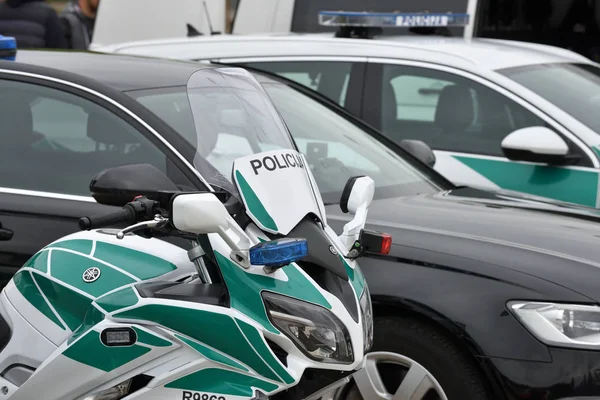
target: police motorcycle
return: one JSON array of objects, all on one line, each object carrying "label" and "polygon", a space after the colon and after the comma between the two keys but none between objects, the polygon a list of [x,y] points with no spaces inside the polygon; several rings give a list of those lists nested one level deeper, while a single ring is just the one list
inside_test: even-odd
[{"label": "police motorcycle", "polygon": [[[197,70],[188,81],[187,96],[193,113],[196,136],[188,140],[198,148],[193,164],[208,185],[205,192],[183,192],[159,170],[148,164],[131,164],[102,171],[93,179],[89,189],[98,203],[123,207],[112,214],[80,218],[80,231],[51,243],[32,257],[16,274],[0,295],[0,399],[23,400],[218,400],[324,398],[350,381],[352,373],[361,368],[373,340],[372,309],[368,288],[356,259],[371,247],[381,246],[382,235],[363,229],[375,186],[369,177],[351,177],[343,193],[342,208],[354,216],[339,236],[328,226],[323,203],[305,156],[298,152],[286,128],[261,86],[248,72],[237,68]],[[183,240],[193,245],[188,252],[166,239]],[[228,151],[214,151],[220,145]]]}]

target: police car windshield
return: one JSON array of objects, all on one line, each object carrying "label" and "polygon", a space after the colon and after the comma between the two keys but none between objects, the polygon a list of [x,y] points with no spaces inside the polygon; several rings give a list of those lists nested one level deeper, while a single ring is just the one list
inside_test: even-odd
[{"label": "police car windshield", "polygon": [[600,135],[600,120],[597,116],[600,111],[600,68],[590,64],[579,64],[554,63],[550,64],[542,64],[498,70],[496,71],[524,86],[571,115]]},{"label": "police car windshield", "polygon": [[[360,127],[308,96],[282,83],[263,83],[264,88],[288,127],[299,150],[305,154],[325,203],[330,204],[338,203],[347,180],[352,176],[367,175],[374,179],[376,186],[375,198],[385,198],[419,194],[430,194],[449,189],[447,182],[440,179],[436,173],[414,161],[406,159],[393,150],[387,147]],[[195,130],[184,87],[164,89],[152,89],[128,93],[171,126],[191,143],[196,139]],[[219,159],[226,160],[237,155],[227,155],[240,146],[229,148],[224,141],[222,146],[214,157],[210,154],[205,158],[217,166]],[[229,161],[224,161],[221,168],[230,168]],[[220,187],[229,190],[226,181]],[[207,172],[205,167],[201,172],[206,178]],[[228,144],[236,138],[228,136]],[[202,166],[196,162],[196,167],[200,170]]]}]

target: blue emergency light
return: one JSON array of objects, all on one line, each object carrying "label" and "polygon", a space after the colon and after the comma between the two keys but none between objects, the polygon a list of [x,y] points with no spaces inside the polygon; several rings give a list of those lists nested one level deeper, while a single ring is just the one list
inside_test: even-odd
[{"label": "blue emergency light", "polygon": [[16,60],[17,46],[16,39],[13,37],[9,37],[0,35],[0,60],[5,60],[14,61]]},{"label": "blue emergency light", "polygon": [[323,26],[354,27],[375,27],[382,28],[387,27],[406,28],[419,27],[463,27],[469,24],[469,14],[463,13],[384,13],[362,12],[334,11],[321,11],[319,14],[319,23]]},{"label": "blue emergency light", "polygon": [[258,244],[249,249],[250,265],[263,265],[270,268],[278,268],[300,260],[308,255],[308,247],[306,239],[285,238]]}]

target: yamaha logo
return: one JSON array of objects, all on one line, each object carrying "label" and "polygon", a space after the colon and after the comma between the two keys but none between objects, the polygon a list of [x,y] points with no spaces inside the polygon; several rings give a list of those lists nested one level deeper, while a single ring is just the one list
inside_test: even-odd
[{"label": "yamaha logo", "polygon": [[91,267],[84,271],[82,278],[84,282],[89,283],[91,283],[95,281],[100,277],[101,273],[100,269],[96,267]]},{"label": "yamaha logo", "polygon": [[338,255],[338,253],[336,249],[331,245],[329,247],[329,251],[334,255]]}]

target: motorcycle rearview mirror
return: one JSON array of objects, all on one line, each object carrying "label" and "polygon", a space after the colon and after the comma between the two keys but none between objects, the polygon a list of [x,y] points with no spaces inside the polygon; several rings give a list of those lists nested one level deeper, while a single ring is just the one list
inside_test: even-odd
[{"label": "motorcycle rearview mirror", "polygon": [[352,214],[350,215],[355,215],[360,208],[369,206],[374,196],[374,182],[370,177],[364,176],[356,176],[348,179],[341,196],[340,205],[342,212]]},{"label": "motorcycle rearview mirror", "polygon": [[225,206],[214,193],[206,192],[201,193],[180,193],[172,196],[170,208],[170,217],[172,225],[177,229],[181,231],[198,235],[216,233],[229,245],[233,252],[232,257],[246,268],[250,266],[248,259],[248,248],[250,245],[250,240],[246,234],[239,226],[230,215]]},{"label": "motorcycle rearview mirror", "polygon": [[249,249],[249,257],[251,265],[261,265],[265,267],[265,272],[270,273],[293,262],[300,261],[308,255],[308,247],[307,240],[302,238],[286,238],[260,243],[254,246]]},{"label": "motorcycle rearview mirror", "polygon": [[342,235],[339,237],[347,250],[350,251],[359,237],[361,231],[364,227],[366,223],[367,213],[374,196],[374,182],[369,176],[357,176],[349,178],[341,195],[340,206],[342,212],[354,215],[353,219],[344,226]]},{"label": "motorcycle rearview mirror", "polygon": [[150,164],[132,164],[106,169],[97,174],[92,180],[90,184],[90,190],[95,200],[100,204],[114,206],[122,207],[133,199],[138,196],[145,196],[161,203],[161,207],[167,208],[173,194],[181,191],[166,175]]}]

